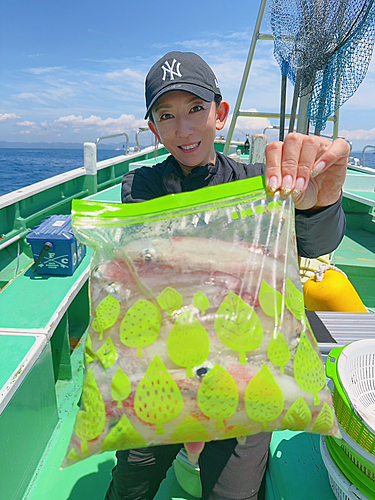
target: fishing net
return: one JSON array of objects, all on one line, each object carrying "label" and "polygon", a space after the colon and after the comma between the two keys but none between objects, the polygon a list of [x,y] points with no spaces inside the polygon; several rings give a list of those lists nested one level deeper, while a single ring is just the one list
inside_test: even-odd
[{"label": "fishing net", "polygon": [[309,120],[319,130],[324,130],[328,118],[353,95],[365,77],[372,56],[375,34],[375,7],[374,0],[273,0],[270,10],[271,27],[274,39],[274,53],[283,74],[291,80],[299,97],[310,94],[308,113]]},{"label": "fishing net", "polygon": [[218,440],[239,437],[276,429],[289,429],[336,435],[337,425],[320,352],[306,317],[296,254],[293,199],[267,196],[262,176],[134,204],[115,205],[75,200],[73,207],[73,228],[78,239],[94,249],[90,271],[91,322],[85,349],[85,376],[81,401],[64,465],[68,465],[103,451],[143,447],[151,445]]}]

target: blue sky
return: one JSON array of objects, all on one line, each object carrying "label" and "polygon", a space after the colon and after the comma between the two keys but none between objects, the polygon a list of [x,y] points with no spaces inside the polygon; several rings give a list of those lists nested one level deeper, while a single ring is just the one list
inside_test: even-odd
[{"label": "blue sky", "polygon": [[[170,50],[194,51],[200,54],[213,68],[218,78],[223,95],[233,109],[241,79],[259,6],[260,0],[238,0],[234,5],[226,0],[177,2],[144,0],[140,1],[113,0],[109,2],[80,0],[7,0],[2,3],[0,23],[1,70],[0,75],[0,141],[53,142],[79,142],[94,141],[98,137],[127,131],[133,141],[136,129],[144,124],[144,81],[147,71],[156,60]],[[340,110],[340,133],[353,142],[353,150],[359,150],[366,144],[375,144],[375,62],[373,57],[365,80],[351,99]],[[279,106],[280,71],[273,55],[273,43],[268,41],[258,43],[253,66],[241,110],[277,111]],[[241,119],[233,138],[245,139],[245,133],[259,133],[268,125],[278,123],[263,119]],[[144,133],[143,144],[151,144],[151,135]],[[266,19],[261,32],[271,32]],[[277,132],[269,132],[269,140],[277,139]],[[332,132],[331,125],[327,125],[327,134]],[[293,88],[289,84],[289,96]]]}]

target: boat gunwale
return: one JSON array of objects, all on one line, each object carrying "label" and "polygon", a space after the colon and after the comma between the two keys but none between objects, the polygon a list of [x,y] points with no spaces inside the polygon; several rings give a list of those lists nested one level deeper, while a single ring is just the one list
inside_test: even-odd
[{"label": "boat gunwale", "polygon": [[[38,182],[25,187],[0,196],[0,209],[2,209],[15,204],[35,195],[39,194],[48,189],[64,184],[65,182],[90,175],[86,173],[85,167],[83,166],[57,175]],[[100,161],[96,163],[97,171],[122,163],[130,161],[134,162],[135,159],[151,153],[155,151],[154,146],[150,146],[143,149],[139,152],[132,153],[125,155],[119,155],[109,159]],[[164,145],[159,145],[156,151],[163,149]]]}]

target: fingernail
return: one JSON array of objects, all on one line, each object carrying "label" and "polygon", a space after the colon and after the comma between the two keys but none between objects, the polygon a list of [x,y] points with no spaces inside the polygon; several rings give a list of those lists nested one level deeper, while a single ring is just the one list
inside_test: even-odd
[{"label": "fingernail", "polygon": [[296,195],[294,196],[301,194],[305,184],[305,179],[301,177],[298,177],[296,180],[295,186],[293,190],[293,195]]},{"label": "fingernail", "polygon": [[271,192],[275,192],[278,188],[278,180],[277,176],[271,176],[268,180],[268,188],[270,191]]},{"label": "fingernail", "polygon": [[291,175],[287,175],[283,177],[282,181],[282,185],[281,190],[283,195],[289,195],[292,190],[293,182],[293,178]]},{"label": "fingernail", "polygon": [[319,162],[311,172],[310,175],[313,178],[322,173],[326,166],[326,162],[322,161],[320,162]]}]

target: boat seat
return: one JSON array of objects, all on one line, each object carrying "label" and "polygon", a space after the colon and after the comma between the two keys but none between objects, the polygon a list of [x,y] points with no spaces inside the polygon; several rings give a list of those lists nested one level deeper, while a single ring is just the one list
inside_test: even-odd
[{"label": "boat seat", "polygon": [[43,454],[58,421],[58,416],[51,351],[51,345],[44,334],[17,334],[0,332],[0,352],[4,353],[0,365],[0,440],[1,444],[0,469],[1,499],[21,499],[34,473],[35,468]]}]

